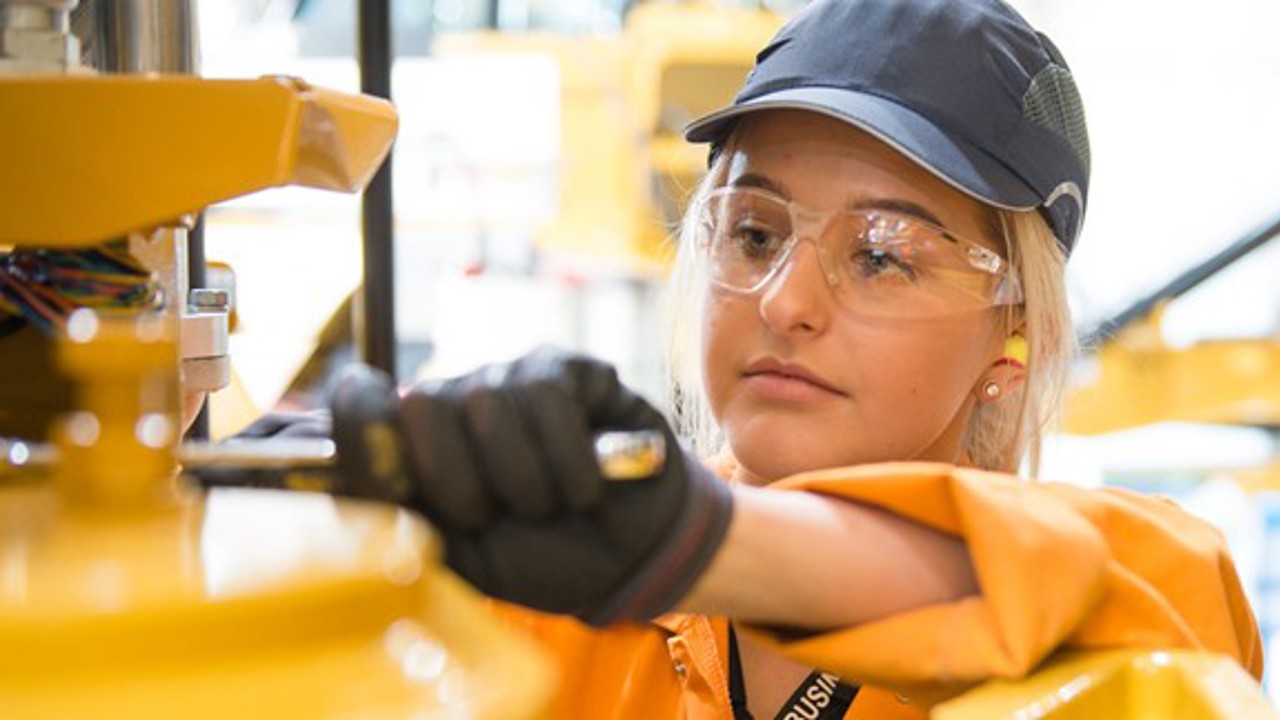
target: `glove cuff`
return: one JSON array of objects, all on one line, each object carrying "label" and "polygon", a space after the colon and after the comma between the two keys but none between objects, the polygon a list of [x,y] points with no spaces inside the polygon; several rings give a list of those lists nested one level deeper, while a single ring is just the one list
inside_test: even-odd
[{"label": "glove cuff", "polygon": [[679,457],[686,465],[688,491],[676,521],[665,536],[627,580],[599,605],[576,614],[579,619],[595,627],[602,627],[621,620],[645,620],[666,612],[686,595],[708,566],[725,538],[732,515],[732,494],[729,485],[694,458],[680,452]]}]

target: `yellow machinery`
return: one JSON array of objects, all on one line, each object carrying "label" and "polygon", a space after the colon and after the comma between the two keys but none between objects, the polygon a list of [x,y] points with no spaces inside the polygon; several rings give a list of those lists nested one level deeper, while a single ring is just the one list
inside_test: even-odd
[{"label": "yellow machinery", "polygon": [[1205,341],[1184,349],[1168,348],[1160,339],[1160,312],[1125,329],[1097,349],[1097,380],[1076,390],[1067,417],[1067,430],[1083,434],[1102,433],[1159,422],[1174,421],[1272,426],[1280,424],[1280,344],[1267,338]]},{"label": "yellow machinery", "polygon": [[1203,341],[1186,348],[1170,348],[1162,339],[1161,323],[1168,305],[1280,237],[1280,219],[1262,226],[1100,325],[1084,341],[1087,348],[1096,351],[1097,370],[1073,392],[1066,418],[1068,433],[1097,434],[1159,422],[1174,421],[1280,427],[1280,342],[1267,337]]},{"label": "yellow machinery", "polygon": [[685,123],[729,102],[753,64],[754,54],[780,26],[784,18],[767,10],[729,7],[710,2],[640,2],[628,11],[621,34],[615,37],[572,37],[546,32],[485,32],[440,36],[435,46],[438,55],[537,53],[554,59],[560,80],[560,129],[559,206],[553,220],[536,231],[536,245],[541,252],[588,258],[642,277],[657,277],[666,269],[669,236],[683,209],[682,202],[705,169],[705,150],[685,143],[680,132]]},{"label": "yellow machinery", "polygon": [[[7,302],[51,311],[48,341],[28,327],[0,337],[2,362],[40,352],[70,390],[69,405],[46,434],[52,443],[0,440],[0,716],[8,720],[224,718],[519,718],[532,714],[549,691],[550,676],[531,647],[495,627],[466,589],[441,569],[434,539],[423,522],[390,506],[311,495],[242,490],[203,493],[180,474],[183,395],[225,384],[225,353],[186,353],[193,334],[208,341],[226,335],[225,297],[219,311],[188,305],[180,256],[192,214],[215,202],[260,189],[288,184],[347,191],[359,190],[380,164],[396,132],[396,113],[384,100],[323,90],[291,78],[214,82],[182,75],[100,75],[79,66],[79,52],[66,24],[72,1],[0,0],[0,256],[91,250],[142,258],[161,282],[153,301],[132,309],[67,309],[66,300],[19,287]],[[0,417],[12,429],[58,405],[6,405]],[[38,384],[39,377],[7,375],[4,385]],[[182,383],[204,372],[205,387]]]},{"label": "yellow machinery", "polygon": [[[1092,371],[1071,391],[1064,430],[1083,435],[1100,434],[1162,422],[1210,423],[1271,429],[1280,428],[1280,343],[1273,337],[1203,340],[1187,347],[1171,348],[1163,339],[1162,324],[1168,306],[1245,258],[1254,257],[1280,237],[1280,219],[1273,219],[1099,325],[1084,340],[1084,346],[1094,354]],[[1268,466],[1228,471],[1245,487],[1256,490],[1280,488],[1280,458]],[[1240,302],[1255,302],[1241,294]]]}]

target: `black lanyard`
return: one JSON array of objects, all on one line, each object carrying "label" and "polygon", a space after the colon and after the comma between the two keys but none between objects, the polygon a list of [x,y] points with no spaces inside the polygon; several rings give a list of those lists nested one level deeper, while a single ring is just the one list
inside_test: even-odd
[{"label": "black lanyard", "polygon": [[[844,718],[858,693],[861,685],[846,683],[833,675],[814,671],[793,693],[775,716],[775,720],[839,720]],[[747,708],[745,686],[735,633],[731,623],[729,629],[730,680],[729,694],[734,720],[754,720]]]}]

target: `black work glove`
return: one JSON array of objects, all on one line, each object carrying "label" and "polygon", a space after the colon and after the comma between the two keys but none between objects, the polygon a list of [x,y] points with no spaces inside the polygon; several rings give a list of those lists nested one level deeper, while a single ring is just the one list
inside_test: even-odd
[{"label": "black work glove", "polygon": [[[647,619],[668,610],[685,595],[706,568],[727,531],[733,502],[727,485],[684,451],[661,413],[620,383],[612,366],[580,356],[544,348],[509,364],[486,367],[463,377],[417,386],[399,402],[399,421],[409,479],[407,504],[423,513],[443,534],[446,564],[486,594],[540,610],[573,615],[598,627],[620,619]],[[666,439],[667,460],[657,474],[647,479],[614,482],[601,476],[593,446],[593,435],[603,430],[657,429]],[[339,456],[347,452],[341,432],[337,437]],[[342,424],[340,403],[335,406],[335,422]]]}]

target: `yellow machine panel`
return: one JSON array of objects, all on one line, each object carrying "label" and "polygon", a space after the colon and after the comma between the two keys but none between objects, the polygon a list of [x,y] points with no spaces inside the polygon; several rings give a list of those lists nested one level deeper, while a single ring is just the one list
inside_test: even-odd
[{"label": "yellow machine panel", "polygon": [[216,202],[266,188],[291,184],[351,192],[365,186],[389,148],[398,126],[394,109],[384,100],[315,88],[296,78],[268,77],[255,80],[205,80],[187,76],[0,75],[0,108],[4,108],[0,152],[8,171],[0,173],[0,245],[83,246],[176,220]]}]

